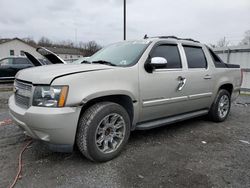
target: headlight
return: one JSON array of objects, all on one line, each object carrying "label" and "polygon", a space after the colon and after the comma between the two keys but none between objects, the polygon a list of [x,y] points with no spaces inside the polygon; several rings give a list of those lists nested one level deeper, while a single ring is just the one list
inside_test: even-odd
[{"label": "headlight", "polygon": [[64,107],[66,101],[68,90],[68,86],[36,86],[35,89],[33,97],[33,106],[50,107]]}]

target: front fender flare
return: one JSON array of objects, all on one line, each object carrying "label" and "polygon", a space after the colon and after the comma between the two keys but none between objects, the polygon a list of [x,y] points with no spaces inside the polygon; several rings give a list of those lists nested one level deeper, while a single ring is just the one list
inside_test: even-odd
[{"label": "front fender flare", "polygon": [[132,99],[132,103],[133,102],[137,101],[135,96],[130,92],[126,90],[107,90],[109,91],[104,91],[93,93],[87,96],[82,99],[82,104],[86,104],[89,101],[97,98],[109,96],[116,95],[124,95],[128,96]]}]

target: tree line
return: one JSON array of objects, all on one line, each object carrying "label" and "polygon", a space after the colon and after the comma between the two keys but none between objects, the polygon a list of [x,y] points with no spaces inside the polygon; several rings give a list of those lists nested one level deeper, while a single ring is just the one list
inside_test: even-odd
[{"label": "tree line", "polygon": [[[45,37],[41,37],[39,41],[37,43],[33,40],[30,38],[25,38],[24,40],[29,43],[34,44],[38,44],[36,45],[51,47],[51,46],[56,47],[75,48],[77,48],[76,47],[85,52],[90,56],[91,55],[102,48],[101,46],[94,41],[90,41],[86,43],[82,42],[80,42],[77,44],[75,44],[71,41],[70,40],[58,42],[57,43],[53,42],[49,39]],[[209,44],[210,46],[214,48],[217,47],[226,47],[230,45],[231,44],[232,46],[230,39],[229,41],[226,37],[222,37],[224,38],[219,39],[216,44]],[[242,39],[238,44],[239,45],[250,45],[250,30],[246,30]]]},{"label": "tree line", "polygon": [[94,41],[84,42],[80,42],[77,44],[76,44],[69,40],[65,40],[57,42],[55,42],[43,36],[37,42],[30,37],[22,38],[22,40],[29,44],[34,46],[34,45],[38,46],[49,47],[66,48],[76,48],[78,49],[86,55],[84,56],[90,56],[102,48],[102,46],[98,44],[98,43]]},{"label": "tree line", "polygon": [[[37,42],[31,37],[22,38],[25,42],[31,45],[41,46],[45,47],[49,47],[68,48],[77,48],[87,56],[90,56],[102,48],[101,44],[100,46],[96,41],[82,42],[82,41],[77,44],[76,44],[70,40],[62,40],[64,41],[55,42],[43,36]],[[216,44],[209,44],[210,46],[214,48],[217,47],[226,47],[230,45],[231,43],[232,42],[225,37],[224,37],[220,39],[219,39]],[[239,45],[250,45],[250,30],[246,30],[248,31],[245,31],[243,39],[237,44]]]},{"label": "tree line", "polygon": [[[216,47],[226,47],[230,45],[231,41],[229,40],[225,37],[222,38],[217,41],[217,44],[211,44],[209,45],[215,48]],[[241,45],[250,45],[250,30],[246,30],[248,31],[245,31],[243,39],[238,43],[239,47]]]}]

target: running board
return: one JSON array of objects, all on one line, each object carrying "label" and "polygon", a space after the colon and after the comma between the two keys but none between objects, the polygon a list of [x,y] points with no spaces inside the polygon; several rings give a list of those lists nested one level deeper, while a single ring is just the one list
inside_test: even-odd
[{"label": "running board", "polygon": [[149,121],[142,123],[137,124],[135,128],[137,130],[146,130],[162,126],[167,125],[181,121],[196,117],[204,115],[208,113],[208,110],[199,110],[201,111],[197,111],[188,113],[175,116],[165,118],[161,119],[153,120],[154,121]]}]

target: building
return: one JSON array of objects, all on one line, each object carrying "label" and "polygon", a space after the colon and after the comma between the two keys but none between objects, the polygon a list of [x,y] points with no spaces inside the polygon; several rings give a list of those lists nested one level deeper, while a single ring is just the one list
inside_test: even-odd
[{"label": "building", "polygon": [[[37,52],[36,53],[36,49],[39,46],[30,44],[18,38],[14,38],[12,39],[0,39],[0,59],[11,56],[25,56],[25,54],[21,51],[25,51],[31,54],[35,57],[39,59],[41,59],[44,57]],[[53,47],[44,47],[46,48],[59,56],[64,60],[67,62],[71,62],[80,58],[81,57],[83,57],[84,53],[77,48],[71,48]]]},{"label": "building", "polygon": [[242,46],[233,46],[217,48],[214,49],[215,53],[220,56],[221,59],[225,62],[231,64],[239,64],[243,72],[243,81],[241,90],[244,92],[250,92],[250,45],[246,45]]},{"label": "building", "polygon": [[34,46],[29,44],[22,40],[18,38],[13,38],[15,39],[0,39],[0,59],[5,58],[11,56],[25,56],[25,54],[21,52],[24,51],[26,51],[34,56],[39,59],[43,58],[36,50],[37,46]]},{"label": "building", "polygon": [[71,63],[71,62],[76,60],[84,56],[84,54],[80,49],[76,48],[71,48],[55,47],[44,47],[47,49],[58,55],[60,57],[67,62]]}]

